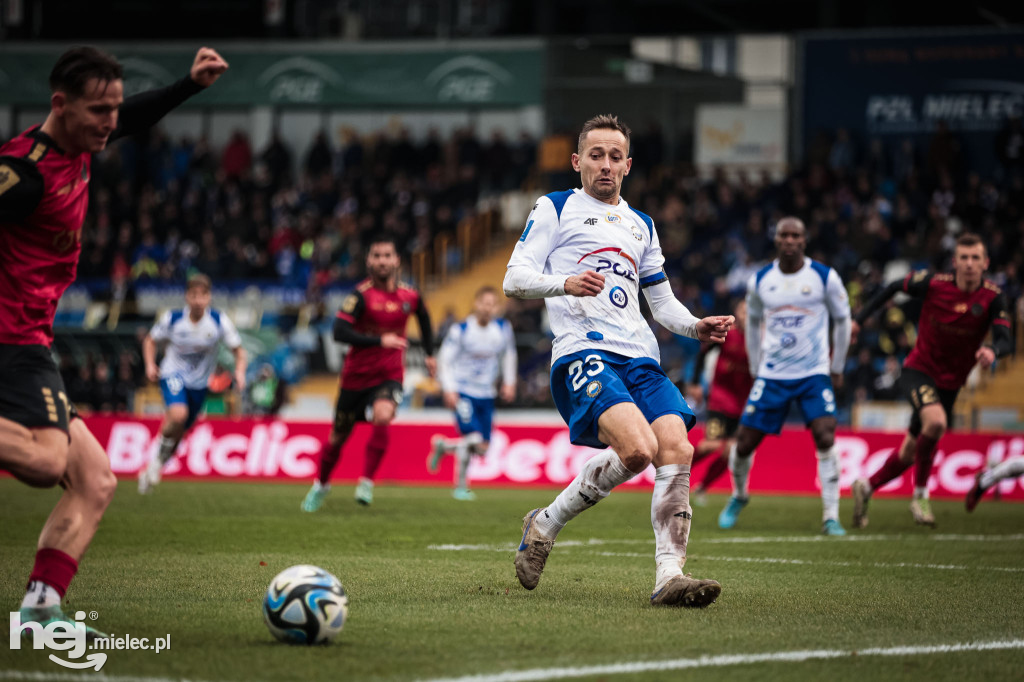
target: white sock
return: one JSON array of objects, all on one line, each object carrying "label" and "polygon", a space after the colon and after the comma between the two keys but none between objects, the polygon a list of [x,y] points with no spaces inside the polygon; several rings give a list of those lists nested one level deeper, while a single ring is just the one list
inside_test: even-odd
[{"label": "white sock", "polygon": [[980,480],[982,488],[987,489],[994,485],[1001,480],[1008,478],[1018,477],[1024,474],[1024,457],[1013,457],[1004,461],[992,468],[985,471]]},{"label": "white sock", "polygon": [[170,438],[161,435],[159,443],[158,458],[161,466],[171,459],[177,450],[178,440]]},{"label": "white sock", "polygon": [[471,454],[471,446],[462,440],[461,440],[455,449],[456,467],[455,465],[456,475],[456,486],[459,488],[467,488],[467,475]]},{"label": "white sock", "polygon": [[840,486],[839,479],[839,461],[834,446],[826,450],[820,450],[816,451],[818,466],[818,473],[821,484],[821,494],[823,506],[823,520],[832,519],[838,521],[839,513]]},{"label": "white sock", "polygon": [[686,551],[692,516],[692,510],[689,504],[690,474],[690,467],[683,465],[665,465],[656,469],[651,509],[651,520],[656,542],[655,559],[658,570],[657,580],[660,581],[674,575],[681,575],[686,558]]},{"label": "white sock", "polygon": [[327,490],[331,489],[329,483],[323,483],[318,479],[314,479],[312,489],[316,491]]},{"label": "white sock", "polygon": [[914,499],[929,499],[929,495],[927,487],[915,486],[913,496]]},{"label": "white sock", "polygon": [[748,480],[754,457],[754,453],[745,458],[740,458],[737,454],[737,446],[733,443],[729,453],[729,469],[733,484],[733,496],[739,499],[747,499],[749,495],[748,488]]},{"label": "white sock", "polygon": [[60,604],[61,600],[60,594],[51,586],[39,580],[34,580],[29,583],[24,599],[21,604],[21,608],[45,608]]},{"label": "white sock", "polygon": [[578,475],[535,520],[541,532],[553,539],[567,522],[608,495],[612,489],[638,475],[625,467],[615,452],[609,449],[596,455],[586,462]]}]

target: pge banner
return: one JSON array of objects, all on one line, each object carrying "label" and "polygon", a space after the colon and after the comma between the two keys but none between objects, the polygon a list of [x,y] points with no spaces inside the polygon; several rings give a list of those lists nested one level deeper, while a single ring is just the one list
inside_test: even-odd
[{"label": "pge banner", "polygon": [[831,133],[843,126],[864,141],[876,136],[889,143],[913,138],[922,157],[938,122],[944,121],[960,140],[970,167],[988,171],[996,163],[993,148],[994,136],[1008,117],[1024,114],[1024,33],[979,34],[929,35],[895,35],[887,37],[824,37],[810,36],[802,38],[802,131],[805,149],[819,132]]},{"label": "pge banner", "polygon": [[[169,477],[254,480],[310,481],[316,473],[319,450],[330,429],[328,423],[209,419],[194,427],[165,471]],[[487,456],[475,459],[469,474],[475,485],[564,487],[597,450],[571,444],[565,427],[497,424]],[[952,433],[941,440],[929,486],[934,496],[962,497],[973,484],[975,473],[989,461],[1024,454],[1024,435],[965,434]],[[780,437],[768,437],[758,449],[749,485],[754,492],[817,494],[815,451],[809,433],[803,430],[784,430]],[[453,427],[419,423],[397,423],[392,426],[390,445],[377,476],[382,482],[451,485],[452,459],[446,457],[438,474],[430,474],[425,466],[432,434],[456,435]],[[126,477],[135,475],[158,448],[158,418],[89,417],[86,422],[107,451],[115,474]],[[841,461],[841,486],[846,492],[857,477],[875,472],[902,439],[901,433],[840,431],[835,442]],[[364,450],[370,429],[360,424],[346,445],[334,478],[340,482],[353,481],[361,474]],[[908,495],[913,491],[910,471],[881,491]],[[1023,481],[1012,479],[1000,483],[1005,498],[1024,499]],[[655,471],[651,468],[625,485],[632,488],[651,489]],[[728,491],[729,477],[724,475],[712,490]],[[696,466],[692,480],[701,480],[706,461]],[[691,435],[695,442],[702,436],[699,427]]]}]

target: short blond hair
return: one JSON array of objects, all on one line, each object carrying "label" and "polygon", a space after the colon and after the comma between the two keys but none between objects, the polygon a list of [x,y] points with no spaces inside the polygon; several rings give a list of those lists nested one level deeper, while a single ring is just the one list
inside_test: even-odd
[{"label": "short blond hair", "polygon": [[202,288],[209,292],[212,290],[212,283],[210,278],[204,274],[198,273],[188,277],[186,284],[186,291],[196,288]]},{"label": "short blond hair", "polygon": [[578,140],[578,148],[577,153],[582,155],[584,142],[587,135],[590,131],[597,129],[607,129],[619,131],[623,134],[626,140],[626,148],[628,153],[630,145],[631,130],[614,115],[610,114],[601,114],[594,117],[585,122],[581,130]]}]

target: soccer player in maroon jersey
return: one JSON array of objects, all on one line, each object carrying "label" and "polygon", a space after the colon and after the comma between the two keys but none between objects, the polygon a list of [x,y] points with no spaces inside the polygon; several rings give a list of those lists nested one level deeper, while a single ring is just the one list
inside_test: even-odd
[{"label": "soccer player in maroon jersey", "polygon": [[427,369],[431,377],[436,375],[432,326],[424,303],[418,291],[397,282],[400,260],[395,243],[389,236],[375,237],[369,245],[367,260],[368,278],[357,285],[356,290],[344,300],[335,320],[333,332],[335,340],[352,346],[344,363],[331,433],[321,449],[319,473],[301,505],[302,511],[315,512],[320,508],[329,489],[329,477],[340,458],[342,447],[358,421],[368,421],[372,426],[372,433],[366,446],[364,469],[355,491],[355,500],[362,505],[371,505],[373,497],[373,479],[388,445],[388,426],[393,420],[402,398],[404,367],[404,352],[408,345],[405,332],[409,315],[415,315],[419,325]]},{"label": "soccer player in maroon jersey", "polygon": [[728,468],[728,454],[734,442],[741,415],[754,380],[750,373],[744,335],[747,316],[745,300],[739,300],[734,309],[735,324],[723,344],[705,344],[695,364],[695,383],[699,383],[699,377],[708,351],[716,348],[720,349],[715,366],[708,397],[708,414],[703,437],[696,447],[693,459],[693,465],[710,456],[717,455],[708,468],[701,483],[693,490],[697,502],[702,505],[707,490]]},{"label": "soccer player in maroon jersey", "polygon": [[69,622],[61,610],[61,601],[117,487],[106,453],[67,401],[62,380],[50,352],[56,303],[75,277],[80,251],[82,223],[87,210],[91,155],[104,149],[108,142],[149,127],[189,97],[215,82],[228,65],[212,48],[199,49],[188,76],[170,86],[123,99],[122,67],[115,58],[92,47],[75,47],[62,54],[50,73],[51,109],[44,123],[29,129],[0,148],[0,410],[0,467],[35,488],[59,485],[65,490],[42,530],[21,613],[21,623],[32,621],[45,626],[56,621]]},{"label": "soccer player in maroon jersey", "polygon": [[[954,273],[936,274],[926,271],[911,272],[906,278],[892,283],[866,304],[855,318],[854,331],[898,291],[924,299],[918,325],[918,339],[904,363],[900,381],[914,411],[907,434],[902,444],[869,479],[857,479],[852,486],[854,501],[853,525],[863,529],[868,523],[867,508],[872,492],[899,476],[916,462],[914,496],[910,507],[915,523],[935,527],[935,519],[928,500],[927,485],[937,444],[952,420],[952,411],[958,393],[976,362],[986,369],[998,358],[1010,352],[1012,346],[1008,309],[999,287],[982,277],[989,263],[984,244],[976,234],[966,233],[958,237],[953,258]],[[993,345],[981,345],[991,327]]]}]

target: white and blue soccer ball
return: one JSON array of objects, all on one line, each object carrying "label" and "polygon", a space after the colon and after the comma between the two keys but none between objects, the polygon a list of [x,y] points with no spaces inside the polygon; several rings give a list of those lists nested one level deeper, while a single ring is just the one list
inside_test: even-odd
[{"label": "white and blue soccer ball", "polygon": [[332,574],[318,567],[309,565],[296,565],[283,571],[272,579],[263,601],[263,616],[268,629],[280,641],[295,644],[318,644],[328,642],[340,633],[347,619],[348,609],[348,597],[340,581]]}]

